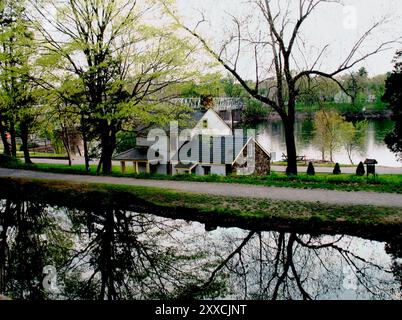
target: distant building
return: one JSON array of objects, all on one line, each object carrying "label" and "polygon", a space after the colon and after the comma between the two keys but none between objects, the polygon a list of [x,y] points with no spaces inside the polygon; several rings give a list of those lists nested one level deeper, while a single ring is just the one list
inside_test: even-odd
[{"label": "distant building", "polygon": [[219,114],[212,109],[209,109],[205,112],[200,111],[196,113],[195,117],[198,122],[193,129],[193,135],[201,134],[202,135],[209,135],[213,136],[220,135],[224,136],[226,135],[228,136],[232,134],[232,129],[219,115]]},{"label": "distant building", "polygon": [[367,103],[372,103],[376,102],[377,98],[375,95],[371,94],[370,93],[367,97]]},{"label": "distant building", "polygon": [[334,96],[334,101],[336,104],[347,103],[351,103],[352,101],[351,97],[346,94],[345,92],[341,91]]}]

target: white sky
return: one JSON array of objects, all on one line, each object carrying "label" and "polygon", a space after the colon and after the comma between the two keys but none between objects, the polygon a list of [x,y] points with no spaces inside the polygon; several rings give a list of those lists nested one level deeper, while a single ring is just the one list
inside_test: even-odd
[{"label": "white sky", "polygon": [[[381,42],[402,37],[402,0],[344,0],[346,8],[335,4],[322,4],[310,18],[302,30],[304,40],[310,45],[306,55],[314,61],[317,50],[326,44],[330,44],[321,67],[328,71],[336,69],[342,58],[344,59],[357,39],[376,21],[387,16],[391,21],[374,35],[367,43],[366,47],[361,52],[362,54],[373,48]],[[198,11],[202,11],[208,21],[198,31],[217,46],[229,35],[224,31],[233,29],[230,25],[230,15],[238,17],[244,17],[251,14],[251,24],[265,30],[265,25],[258,25],[258,12],[253,11],[250,1],[244,0],[177,0],[179,14],[182,16],[187,25],[192,26],[200,19],[201,15]],[[402,49],[402,41],[399,45],[395,44],[391,50],[370,58],[357,67],[365,66],[371,75],[382,74],[392,70],[393,66],[392,59],[397,49]],[[241,72],[247,78],[254,78],[253,63],[252,58],[243,58],[241,62]],[[292,0],[292,4],[297,4],[299,0]],[[355,11],[355,25],[353,20]],[[285,4],[284,0],[279,1]]]}]

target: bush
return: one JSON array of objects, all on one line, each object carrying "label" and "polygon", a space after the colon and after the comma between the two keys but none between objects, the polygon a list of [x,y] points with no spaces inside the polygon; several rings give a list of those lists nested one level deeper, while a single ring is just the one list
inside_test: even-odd
[{"label": "bush", "polygon": [[116,153],[118,154],[133,148],[135,148],[136,144],[136,134],[132,132],[122,132],[117,135],[117,140]]},{"label": "bush", "polygon": [[334,175],[338,175],[341,174],[341,171],[339,163],[336,163],[334,168],[333,173]]},{"label": "bush", "polygon": [[360,176],[364,176],[365,174],[365,170],[363,162],[360,162],[356,170],[356,175]]},{"label": "bush", "polygon": [[28,142],[28,148],[36,148],[40,147],[40,145],[34,142],[30,142],[29,144]]},{"label": "bush", "polygon": [[0,154],[0,166],[3,167],[12,167],[21,164],[21,162],[19,159],[9,156],[2,154]]},{"label": "bush", "polygon": [[245,107],[242,112],[242,118],[243,122],[251,124],[255,123],[268,116],[268,108],[260,102],[254,99],[249,99],[245,101]]},{"label": "bush", "polygon": [[312,162],[310,162],[308,166],[307,173],[307,175],[314,176],[315,174],[315,170]]}]

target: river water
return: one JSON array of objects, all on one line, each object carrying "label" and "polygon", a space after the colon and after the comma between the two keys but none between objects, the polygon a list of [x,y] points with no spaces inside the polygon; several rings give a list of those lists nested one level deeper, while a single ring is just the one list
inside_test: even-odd
[{"label": "river water", "polygon": [[[384,142],[384,138],[388,132],[393,131],[394,122],[390,120],[370,120],[366,133],[366,140],[364,145],[359,152],[354,153],[353,158],[355,164],[368,158],[375,159],[383,166],[397,167],[401,167],[402,163],[397,161],[396,156],[389,150]],[[282,153],[286,153],[286,148],[284,128],[281,121],[262,122],[256,126],[258,140],[266,149],[271,151],[274,155],[274,161],[280,161],[282,157]],[[313,142],[314,132],[313,125],[313,121],[309,120],[297,121],[296,128],[296,136],[298,155],[303,155],[310,159],[321,160],[321,154]],[[345,150],[341,148],[335,152],[334,161],[343,164],[351,164]]]},{"label": "river water", "polygon": [[0,267],[1,272],[0,293],[16,299],[168,299],[176,298],[225,299],[402,299],[402,250],[400,241],[389,236],[387,242],[364,239],[347,235],[303,234],[293,232],[246,230],[239,228],[210,227],[198,222],[168,219],[154,214],[143,214],[116,209],[94,208],[90,210],[70,209],[35,202],[0,200]]}]

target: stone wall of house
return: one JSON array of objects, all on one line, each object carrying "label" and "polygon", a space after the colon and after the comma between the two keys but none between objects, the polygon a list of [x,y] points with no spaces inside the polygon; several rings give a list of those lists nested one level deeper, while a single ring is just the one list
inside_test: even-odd
[{"label": "stone wall of house", "polygon": [[255,144],[256,159],[255,166],[255,175],[262,176],[271,174],[270,173],[270,162],[271,160],[269,156],[262,150],[258,144]]},{"label": "stone wall of house", "polygon": [[[255,164],[254,171],[253,175],[258,176],[262,176],[269,175],[270,173],[270,157],[261,149],[259,145],[253,142],[249,142],[254,144],[252,150],[255,150]],[[246,163],[247,164],[240,165],[236,162],[233,166],[233,172],[237,172],[238,169],[248,166],[250,167],[250,164]],[[249,149],[248,145],[243,151],[243,156],[247,158],[247,153]]]}]

